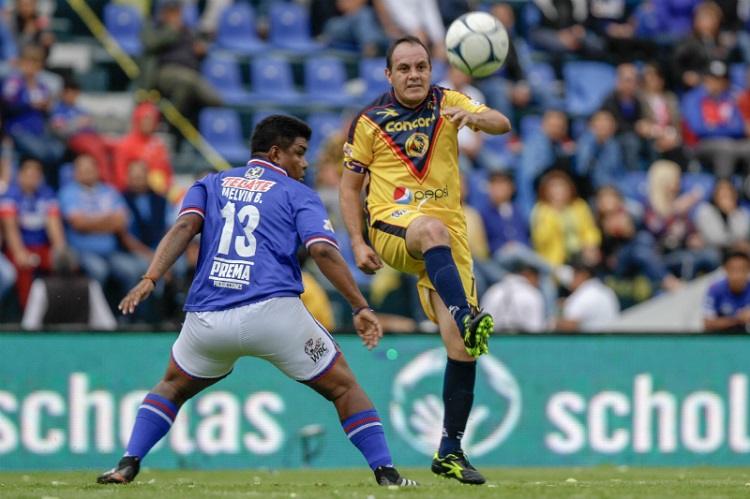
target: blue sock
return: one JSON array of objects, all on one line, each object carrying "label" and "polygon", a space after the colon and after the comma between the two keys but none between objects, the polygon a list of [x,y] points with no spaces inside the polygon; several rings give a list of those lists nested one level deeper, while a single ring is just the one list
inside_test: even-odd
[{"label": "blue sock", "polygon": [[476,373],[476,361],[464,362],[448,358],[444,377],[443,400],[445,408],[443,426],[443,432],[438,455],[442,457],[455,451],[461,449],[461,442],[472,406],[474,397],[474,389]]},{"label": "blue sock", "polygon": [[424,252],[425,268],[431,282],[456,322],[462,337],[464,329],[463,321],[466,316],[470,315],[470,306],[456,265],[449,246],[435,246]]},{"label": "blue sock", "polygon": [[342,427],[350,440],[364,456],[372,470],[375,471],[378,466],[393,467],[392,459],[385,438],[384,433],[380,419],[375,409],[369,409],[350,416],[341,422]]},{"label": "blue sock", "polygon": [[142,403],[137,414],[135,423],[125,455],[130,456],[136,456],[142,460],[155,444],[165,436],[170,429],[177,415],[179,408],[172,402],[162,397],[149,393]]}]

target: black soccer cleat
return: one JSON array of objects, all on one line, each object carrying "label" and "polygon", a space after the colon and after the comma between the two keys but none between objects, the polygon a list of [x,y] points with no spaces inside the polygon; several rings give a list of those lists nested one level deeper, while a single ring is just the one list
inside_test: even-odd
[{"label": "black soccer cleat", "polygon": [[480,485],[485,483],[485,479],[482,474],[475,469],[469,462],[462,450],[458,450],[441,458],[437,452],[436,452],[432,462],[431,470],[439,477],[455,479],[464,484]]},{"label": "black soccer cleat", "polygon": [[494,322],[492,317],[487,313],[479,311],[478,313],[467,316],[464,320],[464,327],[463,338],[466,351],[471,355],[476,358],[483,354],[488,353],[488,348],[487,341],[494,328]]},{"label": "black soccer cleat", "polygon": [[379,466],[374,472],[375,474],[376,480],[380,486],[421,486],[419,482],[402,477],[395,468]]},{"label": "black soccer cleat", "polygon": [[97,483],[102,484],[126,484],[132,482],[138,473],[140,468],[140,458],[133,456],[124,456],[115,468],[100,475],[97,479]]}]

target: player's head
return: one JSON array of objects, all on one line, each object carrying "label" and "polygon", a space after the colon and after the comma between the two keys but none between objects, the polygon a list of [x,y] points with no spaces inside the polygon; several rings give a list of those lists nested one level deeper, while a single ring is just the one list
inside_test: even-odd
[{"label": "player's head", "polygon": [[44,173],[42,164],[36,158],[28,157],[21,161],[18,171],[17,177],[18,183],[22,190],[27,193],[34,193],[44,181]]},{"label": "player's head", "polygon": [[729,289],[734,293],[741,293],[746,288],[750,274],[750,255],[747,250],[746,245],[739,245],[729,249],[724,256],[723,265],[727,278]]},{"label": "player's head", "polygon": [[311,136],[311,128],[304,122],[294,117],[283,115],[271,115],[260,121],[256,126],[251,137],[251,145],[252,155],[269,159],[280,166],[293,178],[301,181],[304,177],[304,171],[308,166],[305,156],[308,146],[308,142]]},{"label": "player's head", "polygon": [[395,95],[400,103],[408,107],[416,107],[426,98],[429,91],[431,80],[431,61],[428,49],[418,38],[412,35],[407,35],[396,40],[391,44],[386,53],[386,76],[393,87]]}]

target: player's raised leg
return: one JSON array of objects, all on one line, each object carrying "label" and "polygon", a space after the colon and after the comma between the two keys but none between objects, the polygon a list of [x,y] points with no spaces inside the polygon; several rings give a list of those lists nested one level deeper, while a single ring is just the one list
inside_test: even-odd
[{"label": "player's raised leg", "polygon": [[435,291],[430,291],[430,299],[439,323],[441,333],[448,355],[443,387],[444,417],[440,447],[434,456],[431,469],[437,475],[458,480],[462,483],[473,484],[483,484],[486,480],[469,462],[461,447],[461,442],[473,403],[476,372],[476,359],[468,354],[456,330],[456,325],[449,311]]},{"label": "player's raised leg", "polygon": [[411,223],[406,232],[406,243],[408,251],[414,256],[423,255],[427,274],[430,280],[456,324],[463,340],[467,352],[475,358],[488,351],[487,340],[494,327],[492,318],[489,314],[473,311],[467,298],[458,268],[452,254],[450,233],[443,222],[430,216],[420,216]]},{"label": "player's raised leg", "polygon": [[373,404],[358,382],[343,356],[340,355],[331,369],[322,377],[307,384],[336,406],[342,427],[348,438],[363,455],[371,468],[379,485],[414,486],[420,485],[419,483],[401,476],[393,466],[393,461],[385,437],[381,421]]},{"label": "player's raised leg", "polygon": [[114,468],[102,474],[96,479],[99,484],[126,484],[132,482],[139,471],[141,462],[149,452],[170,430],[180,408],[185,402],[203,390],[219,381],[222,377],[211,379],[195,379],[189,377],[179,369],[171,357],[164,376],[144,399],[138,411],[135,422],[125,454]]}]

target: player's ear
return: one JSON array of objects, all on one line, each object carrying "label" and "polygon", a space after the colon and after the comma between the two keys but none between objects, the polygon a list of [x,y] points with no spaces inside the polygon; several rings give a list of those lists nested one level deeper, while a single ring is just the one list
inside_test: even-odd
[{"label": "player's ear", "polygon": [[268,153],[268,158],[275,163],[279,163],[281,149],[277,146],[273,145],[270,149]]},{"label": "player's ear", "polygon": [[386,67],[384,71],[385,71],[385,75],[388,81],[388,82],[392,84],[391,79],[391,71]]}]

